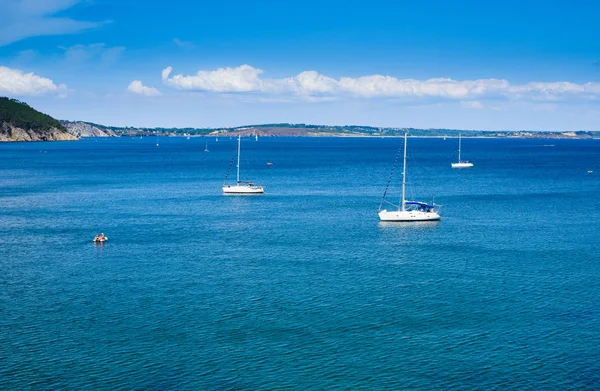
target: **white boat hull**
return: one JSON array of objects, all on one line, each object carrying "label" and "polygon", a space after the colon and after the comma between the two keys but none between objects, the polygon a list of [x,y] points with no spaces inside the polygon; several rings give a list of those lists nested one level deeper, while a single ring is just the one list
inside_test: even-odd
[{"label": "white boat hull", "polygon": [[378,212],[378,214],[381,221],[395,221],[399,222],[422,221],[433,221],[440,220],[440,215],[436,212],[430,212],[413,210],[409,210],[403,211],[399,210],[393,211],[382,210]]},{"label": "white boat hull", "polygon": [[459,162],[457,163],[451,163],[452,168],[470,168],[474,166],[473,163],[469,162]]},{"label": "white boat hull", "polygon": [[249,194],[260,194],[264,193],[264,190],[262,186],[251,186],[237,185],[235,186],[224,186],[222,187],[224,195],[225,194],[240,194],[244,195]]}]

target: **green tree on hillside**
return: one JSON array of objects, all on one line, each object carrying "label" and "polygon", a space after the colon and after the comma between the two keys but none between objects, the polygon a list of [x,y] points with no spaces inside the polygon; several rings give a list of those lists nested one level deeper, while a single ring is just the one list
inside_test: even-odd
[{"label": "green tree on hillside", "polygon": [[0,97],[0,124],[6,122],[23,129],[42,130],[52,128],[57,128],[66,132],[66,129],[61,125],[59,121],[46,114],[37,111],[27,104],[18,100],[5,97]]}]

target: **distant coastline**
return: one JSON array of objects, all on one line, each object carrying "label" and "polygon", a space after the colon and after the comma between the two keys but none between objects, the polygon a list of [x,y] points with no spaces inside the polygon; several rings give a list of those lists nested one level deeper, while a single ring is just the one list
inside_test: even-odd
[{"label": "distant coastline", "polygon": [[524,138],[547,139],[600,139],[600,131],[499,131],[440,129],[429,129],[378,127],[354,125],[342,125],[338,126],[282,123],[253,125],[225,128],[146,128],[109,126],[82,121],[59,121],[46,114],[39,112],[24,102],[0,96],[0,142],[76,140],[87,137],[118,137],[179,136],[190,137],[195,136],[226,137],[233,136],[270,137],[400,137],[407,131],[411,137],[450,138],[456,137],[460,134],[466,138]]},{"label": "distant coastline", "polygon": [[435,138],[456,137],[460,134],[467,138],[510,138],[565,139],[585,139],[600,138],[600,131],[496,131],[474,130],[398,128],[362,126],[353,125],[335,126],[299,124],[271,124],[255,125],[226,128],[150,128],[120,127],[108,126],[81,121],[60,121],[70,132],[78,137],[117,137],[164,136],[173,137],[177,136],[190,137],[201,136],[222,137],[229,136],[278,137],[400,137],[407,131],[411,137]]}]

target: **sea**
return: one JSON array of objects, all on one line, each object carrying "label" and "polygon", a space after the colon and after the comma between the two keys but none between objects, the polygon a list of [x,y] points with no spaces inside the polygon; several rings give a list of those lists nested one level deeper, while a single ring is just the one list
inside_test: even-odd
[{"label": "sea", "polygon": [[[241,178],[265,187],[264,196],[223,196],[221,189],[225,176],[235,181],[237,139],[222,137],[90,138],[75,142],[12,143],[0,144],[0,390],[599,390],[600,382],[600,139],[462,139],[462,157],[475,162],[472,169],[451,169],[457,158],[457,138],[408,138],[407,199],[441,204],[441,221],[425,223],[381,223],[376,215],[389,179],[386,201],[399,204],[403,155],[395,162],[402,138],[324,138],[246,137],[241,140]],[[100,232],[110,239],[101,246],[91,241]]]}]

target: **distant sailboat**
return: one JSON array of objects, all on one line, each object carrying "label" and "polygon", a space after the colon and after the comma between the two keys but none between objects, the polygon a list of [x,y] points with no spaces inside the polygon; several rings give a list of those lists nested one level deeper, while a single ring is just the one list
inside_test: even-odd
[{"label": "distant sailboat", "polygon": [[[238,135],[237,165],[237,178],[236,185],[229,185],[223,184],[222,189],[224,194],[236,194],[240,195],[253,194],[261,194],[265,192],[262,186],[257,186],[250,182],[240,180],[240,163],[241,141],[241,136]],[[229,169],[226,175],[225,182],[229,173]]]},{"label": "distant sailboat", "polygon": [[459,132],[459,139],[458,158],[458,162],[456,163],[451,163],[452,168],[468,168],[473,167],[473,163],[472,163],[468,161],[461,161],[461,135]]},{"label": "distant sailboat", "polygon": [[[401,202],[400,205],[395,205],[385,200],[390,181],[389,180],[385,192],[378,210],[378,214],[381,221],[398,222],[431,221],[440,220],[439,209],[440,206],[433,203],[429,204],[429,203],[414,201],[406,201],[405,197],[406,177],[406,163],[407,141],[407,133],[404,134],[404,156],[403,161],[402,184]],[[389,211],[381,208],[384,202],[397,207],[397,210],[393,210]],[[392,169],[390,180],[392,179],[394,169]]]},{"label": "distant sailboat", "polygon": [[255,141],[258,141],[258,134],[255,134]]},{"label": "distant sailboat", "polygon": [[206,144],[204,152],[210,152],[207,145],[208,145],[206,141]]}]

